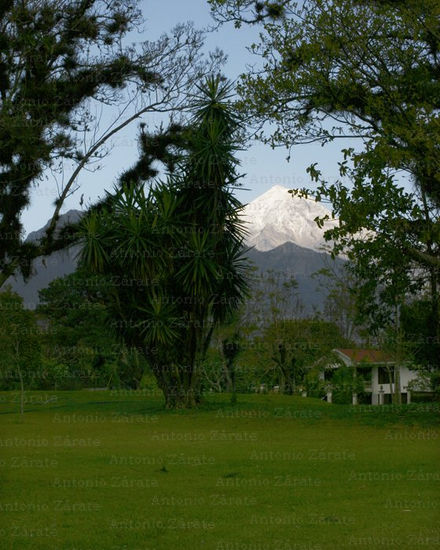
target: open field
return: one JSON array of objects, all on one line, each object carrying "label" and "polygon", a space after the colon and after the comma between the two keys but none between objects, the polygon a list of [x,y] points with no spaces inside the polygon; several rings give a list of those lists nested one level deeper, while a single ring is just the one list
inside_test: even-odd
[{"label": "open field", "polygon": [[77,392],[27,392],[26,414],[20,418],[17,392],[0,392],[1,549],[86,550],[171,550],[261,550],[374,549],[397,548],[414,550],[440,548],[440,430],[438,424],[439,403],[394,407],[382,407],[329,405],[318,400],[278,395],[240,395],[236,406],[230,407],[227,396],[211,395],[200,411],[164,412],[159,397],[118,391],[98,392],[83,391]]}]

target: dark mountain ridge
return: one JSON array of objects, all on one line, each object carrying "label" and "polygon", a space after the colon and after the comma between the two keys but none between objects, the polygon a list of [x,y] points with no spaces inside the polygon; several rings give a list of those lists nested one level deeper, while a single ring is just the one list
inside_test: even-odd
[{"label": "dark mountain ridge", "polygon": [[[287,242],[271,250],[261,251],[254,248],[250,249],[246,255],[252,262],[263,277],[270,272],[274,272],[279,280],[287,280],[293,276],[298,283],[297,294],[300,300],[304,305],[304,315],[310,314],[315,310],[322,310],[326,294],[321,284],[324,280],[323,276],[311,277],[315,273],[324,268],[341,269],[345,262],[339,259],[333,260],[328,254],[315,252],[314,250],[299,246],[291,242]],[[35,260],[33,266],[33,275],[25,282],[20,274],[9,278],[7,282],[15,291],[23,297],[26,309],[34,309],[38,303],[38,291],[48,286],[53,279],[70,274],[76,269],[79,245]],[[65,214],[61,216],[57,227],[61,228],[68,223],[76,222],[81,218],[82,212],[75,210],[71,210]],[[40,229],[29,234],[26,241],[35,241],[41,239],[48,224]]]}]

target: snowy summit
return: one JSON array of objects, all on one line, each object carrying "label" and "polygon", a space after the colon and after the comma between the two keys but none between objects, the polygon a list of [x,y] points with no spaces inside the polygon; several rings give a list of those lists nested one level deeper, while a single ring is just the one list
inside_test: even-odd
[{"label": "snowy summit", "polygon": [[[288,188],[280,185],[276,185],[252,201],[243,208],[242,218],[248,233],[246,240],[247,244],[261,251],[271,250],[287,242],[292,242],[299,246],[322,252],[325,241],[323,235],[325,230],[335,227],[339,222],[335,219],[331,219],[331,212],[320,203],[312,199],[300,198],[288,193]],[[328,214],[330,218],[325,224],[323,228],[319,228],[314,219]]]}]

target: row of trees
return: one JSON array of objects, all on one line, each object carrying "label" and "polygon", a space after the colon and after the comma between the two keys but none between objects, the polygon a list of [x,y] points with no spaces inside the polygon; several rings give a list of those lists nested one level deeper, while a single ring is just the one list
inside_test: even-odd
[{"label": "row of trees", "polygon": [[324,395],[323,387],[319,382],[319,375],[323,367],[322,360],[330,358],[332,348],[345,346],[352,344],[342,337],[336,325],[319,319],[284,319],[270,324],[251,336],[247,332],[249,327],[234,323],[222,328],[215,333],[213,343],[203,366],[204,380],[206,387],[217,392],[232,392],[234,401],[235,392],[269,391],[275,387],[281,393],[289,395],[304,391],[310,395],[319,396]]},{"label": "row of trees", "polygon": [[86,387],[115,387],[138,388],[143,376],[148,370],[148,365],[140,350],[128,347],[119,339],[116,331],[112,327],[102,291],[106,282],[78,272],[64,278],[55,280],[41,294],[41,303],[37,311],[25,310],[21,297],[7,288],[0,293],[0,338],[2,349],[0,364],[0,390],[20,389],[22,398],[24,390],[75,389]]},{"label": "row of trees", "polygon": [[[71,389],[85,387],[102,387],[158,390],[150,364],[146,359],[143,347],[130,346],[120,336],[120,327],[109,305],[108,294],[118,284],[128,287],[134,284],[133,280],[91,274],[82,269],[73,274],[53,282],[40,293],[41,304],[36,313],[24,310],[21,299],[10,292],[0,293],[0,316],[2,348],[1,385],[2,389]],[[329,295],[327,304],[336,303],[338,316],[326,314],[329,321],[319,317],[292,319],[284,308],[287,293],[294,286],[291,280],[284,285],[272,272],[263,277],[259,276],[249,299],[228,321],[215,328],[206,354],[200,361],[198,370],[200,389],[219,392],[231,392],[234,403],[238,392],[267,391],[277,386],[279,392],[290,394],[304,391],[313,396],[325,396],[325,381],[320,383],[319,376],[332,355],[333,347],[352,347],[357,344],[343,335],[346,319],[341,323],[341,316],[351,318],[350,324],[356,324],[350,309],[342,305],[346,299],[342,290]],[[399,346],[406,359],[425,367],[430,364],[433,349],[426,317],[429,312],[429,303],[419,301],[402,309],[402,328]],[[332,380],[335,401],[350,402],[353,390],[362,397],[362,387],[355,388],[351,370],[341,369]],[[383,333],[378,346],[392,354],[395,350],[392,334]]]},{"label": "row of trees", "polygon": [[[116,292],[116,286],[107,275],[93,275],[83,270],[54,281],[40,293],[41,303],[36,312],[24,310],[21,298],[8,290],[0,294],[0,313],[2,345],[1,389],[70,389],[86,387],[137,388],[158,388],[157,384],[151,386],[154,363],[147,360],[145,341],[140,336],[141,348],[121,337],[123,333],[109,301],[109,295]],[[255,305],[250,315],[245,303],[228,321],[215,327],[208,350],[200,359],[198,367],[199,389],[232,392],[234,401],[236,391],[245,392],[258,390],[262,384],[268,389],[278,385],[281,393],[292,394],[302,388],[315,389],[320,359],[327,357],[333,347],[349,345],[335,324],[317,319],[286,319],[276,306],[272,306],[268,315],[265,304],[260,305],[265,319],[261,323],[262,315],[254,316]],[[276,293],[269,281],[267,290],[271,295]],[[167,349],[172,351],[172,342],[167,341]],[[253,297],[260,294],[260,290],[254,291]]]}]

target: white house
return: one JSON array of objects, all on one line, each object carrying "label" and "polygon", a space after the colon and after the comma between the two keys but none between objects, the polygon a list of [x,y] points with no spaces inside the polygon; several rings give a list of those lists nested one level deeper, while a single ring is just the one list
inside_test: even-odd
[{"label": "white house", "polygon": [[[320,377],[323,380],[328,380],[331,387],[332,370],[340,368],[341,364],[355,368],[354,375],[363,380],[364,392],[371,395],[371,404],[375,405],[391,403],[393,394],[395,390],[396,376],[396,361],[388,354],[379,350],[365,349],[334,349],[333,352],[335,360],[329,362]],[[400,390],[402,403],[411,403],[411,393],[408,387],[408,383],[417,379],[417,373],[408,369],[408,364],[403,363],[399,366],[397,382],[400,386]],[[354,393],[353,398],[353,404],[357,404],[357,397]],[[331,401],[331,388],[329,391],[327,399]]]}]

